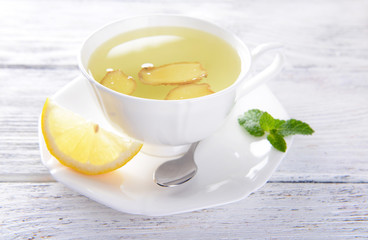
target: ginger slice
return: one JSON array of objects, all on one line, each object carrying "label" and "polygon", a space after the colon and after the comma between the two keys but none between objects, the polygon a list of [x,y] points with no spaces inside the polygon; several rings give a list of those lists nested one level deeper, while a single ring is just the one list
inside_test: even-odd
[{"label": "ginger slice", "polygon": [[210,85],[205,83],[200,84],[192,83],[193,84],[188,84],[182,85],[172,89],[168,94],[165,99],[168,100],[177,100],[193,98],[204,96],[214,93],[215,92],[210,89]]},{"label": "ginger slice", "polygon": [[158,67],[150,67],[142,68],[138,74],[139,78],[143,83],[151,85],[167,85],[176,84],[174,85],[192,83],[200,80],[204,77],[207,77],[207,73],[200,63],[196,62],[178,62],[180,63],[175,63],[163,65]]},{"label": "ginger slice", "polygon": [[102,79],[100,83],[105,86],[115,91],[125,94],[129,95],[133,93],[136,87],[136,83],[134,79],[126,74],[120,70],[117,70],[113,71],[107,72],[103,79]]}]

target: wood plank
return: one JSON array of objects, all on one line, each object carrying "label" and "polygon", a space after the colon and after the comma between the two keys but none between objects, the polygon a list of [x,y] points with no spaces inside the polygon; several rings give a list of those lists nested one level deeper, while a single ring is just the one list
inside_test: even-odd
[{"label": "wood plank", "polygon": [[[2,84],[0,90],[0,174],[27,174],[31,173],[35,174],[48,174],[47,170],[41,163],[38,142],[38,122],[42,107],[47,97],[54,93],[79,74],[78,70],[76,69],[55,69],[51,70],[39,69],[3,69],[0,73],[0,77]],[[11,176],[2,176],[2,180]]]},{"label": "wood plank", "polygon": [[[186,0],[90,1],[0,0],[0,212],[0,237],[4,239],[185,239],[368,239],[368,114],[368,27],[368,1],[360,0],[293,1],[289,0],[269,1],[229,0]],[[262,188],[244,200],[219,207],[166,217],[150,217],[120,213],[88,199],[54,181],[40,161],[38,146],[37,125],[40,112],[45,99],[80,74],[77,67],[76,55],[83,40],[94,30],[110,21],[146,13],[174,13],[206,18],[237,34],[243,41],[253,47],[264,42],[275,41],[283,43],[287,62],[284,71],[268,84],[293,118],[308,122],[317,132],[311,137],[297,136],[287,155],[269,182]],[[273,58],[271,54],[262,58],[254,66],[256,70],[262,69]]]},{"label": "wood plank", "polygon": [[269,184],[242,201],[214,208],[171,216],[157,217],[151,217],[121,213],[94,202],[69,190],[57,183],[0,183],[0,192],[2,200],[0,211],[1,221],[0,235],[5,239],[49,238],[56,239],[99,239],[103,238],[114,239],[215,239],[243,239],[362,239],[366,239],[368,235],[368,218],[367,197],[368,184]]},{"label": "wood plank", "polygon": [[[261,2],[254,4],[245,1],[238,2],[204,1],[198,4],[209,12],[204,16],[228,28],[252,45],[269,40],[279,40],[286,43],[287,64],[282,74],[270,83],[271,88],[285,106],[292,117],[306,121],[316,129],[316,134],[311,137],[298,137],[272,180],[276,181],[367,182],[367,132],[368,106],[367,55],[368,42],[361,39],[367,39],[368,31],[365,10],[368,2],[356,1],[354,5],[349,1],[327,1],[318,5],[318,9],[308,2],[295,3],[287,0],[273,3]],[[35,0],[31,2],[25,1],[0,1],[4,13],[0,17],[0,22],[2,37],[0,41],[0,77],[2,84],[0,91],[0,173],[4,179],[16,180],[11,174],[23,174],[18,181],[23,181],[29,172],[42,174],[40,181],[47,175],[47,170],[40,164],[37,141],[37,121],[44,99],[79,74],[76,64],[75,55],[81,40],[95,28],[121,15],[129,16],[140,8],[144,14],[159,9],[162,13],[169,9],[162,9],[145,1],[130,2],[108,1],[102,5],[98,2],[93,2],[86,5],[84,1],[69,1],[65,3]],[[197,1],[189,1],[185,4],[173,0],[172,6],[178,6],[178,12],[196,16],[204,13],[192,10]],[[54,20],[52,25],[39,20],[39,6],[49,10],[43,16]],[[256,13],[262,10],[275,17],[274,21],[266,21]],[[266,56],[256,67],[259,69],[269,60]],[[91,18],[100,11],[107,13],[97,18]],[[244,9],[240,15],[233,9]],[[222,13],[218,15],[218,9],[225,9]],[[80,11],[87,6],[89,11]],[[317,15],[311,19],[311,12]],[[23,28],[16,27],[26,23]],[[290,22],[290,18],[296,19]]]},{"label": "wood plank", "polygon": [[[312,75],[306,69],[286,70],[270,84],[271,88],[277,96],[293,118],[300,119],[309,123],[317,132],[312,136],[297,136],[286,157],[270,181],[294,181],[301,182],[305,181],[330,182],[368,182],[368,148],[368,124],[368,83],[356,81],[351,81],[350,87],[346,89],[346,84],[341,80],[345,75],[334,75],[338,80],[325,89],[321,88],[320,81],[310,81],[307,77]],[[39,180],[34,179],[31,181],[42,181],[48,174],[47,169],[41,164],[38,147],[38,120],[44,100],[78,75],[80,71],[76,69],[3,69],[0,74],[4,88],[0,88],[0,175],[2,179],[17,181],[12,174],[22,174],[19,181],[23,181],[30,173],[41,174]],[[321,71],[315,75],[325,75],[326,71]]]},{"label": "wood plank", "polygon": [[0,1],[2,12],[0,19],[1,36],[0,41],[0,66],[5,67],[42,66],[46,65],[65,66],[69,67],[75,65],[77,52],[83,40],[93,31],[107,23],[121,18],[150,13],[173,13],[205,18],[214,22],[239,35],[241,39],[251,46],[270,41],[277,41],[285,44],[285,51],[290,63],[295,66],[302,66],[311,68],[320,67],[341,67],[352,70],[358,68],[363,70],[366,66],[368,42],[364,41],[368,36],[368,21],[366,21],[366,11],[368,4],[365,0],[356,1],[352,4],[349,0],[334,1],[330,0],[314,4],[309,1],[300,1],[296,3],[290,0],[272,1],[259,1],[255,3],[248,1],[184,1],[147,1],[104,1],[104,5],[97,1],[91,1],[87,3],[83,1],[51,1],[35,0],[33,1]]}]

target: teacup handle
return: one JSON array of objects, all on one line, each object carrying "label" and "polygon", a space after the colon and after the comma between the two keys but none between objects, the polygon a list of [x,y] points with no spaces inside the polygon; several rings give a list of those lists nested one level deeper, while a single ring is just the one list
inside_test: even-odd
[{"label": "teacup handle", "polygon": [[[237,101],[251,91],[260,85],[264,83],[275,76],[280,72],[283,67],[284,63],[284,57],[281,52],[277,52],[275,57],[272,63],[263,70],[251,78],[244,81],[246,82],[242,84],[238,90],[236,100]],[[277,43],[266,43],[258,46],[251,51],[252,59],[253,63],[261,56],[271,50],[278,49],[282,47],[282,45]]]}]

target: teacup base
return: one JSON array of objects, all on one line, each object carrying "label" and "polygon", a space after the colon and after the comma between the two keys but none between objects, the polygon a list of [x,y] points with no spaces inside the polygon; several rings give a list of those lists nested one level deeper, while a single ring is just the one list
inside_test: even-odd
[{"label": "teacup base", "polygon": [[160,145],[150,144],[144,143],[142,148],[141,151],[146,154],[158,157],[177,157],[182,155],[186,153],[189,149],[191,144],[185,145],[174,146],[168,145]]}]

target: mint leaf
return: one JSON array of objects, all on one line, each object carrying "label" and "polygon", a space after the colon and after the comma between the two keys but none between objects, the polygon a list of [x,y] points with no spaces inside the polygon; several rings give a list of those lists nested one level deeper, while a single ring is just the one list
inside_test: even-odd
[{"label": "mint leaf", "polygon": [[251,135],[259,137],[259,136],[263,136],[265,133],[265,132],[260,125],[260,119],[263,113],[263,112],[257,109],[253,109],[244,113],[243,116],[238,118],[238,121],[240,125],[248,131]]},{"label": "mint leaf", "polygon": [[268,140],[274,148],[282,152],[285,152],[287,148],[287,145],[282,135],[281,135],[276,131],[271,131],[271,132],[267,137]]},{"label": "mint leaf", "polygon": [[274,119],[269,113],[265,112],[264,112],[260,118],[260,125],[263,130],[269,132],[272,130],[277,130],[281,128],[286,121],[284,120]]},{"label": "mint leaf", "polygon": [[314,133],[314,130],[306,123],[298,120],[292,119],[291,119],[282,124],[282,125],[278,131],[280,135],[286,136],[298,134],[305,135],[310,135]]},{"label": "mint leaf", "polygon": [[307,123],[294,119],[286,120],[288,121],[273,118],[269,113],[262,111],[258,109],[252,109],[244,113],[244,115],[238,118],[239,124],[248,131],[251,135],[259,137],[264,135],[266,131],[268,133],[267,138],[273,147],[280,151],[285,152],[287,147],[284,137],[286,136],[298,134],[306,135],[310,135],[314,133],[314,131]]},{"label": "mint leaf", "polygon": [[268,131],[268,132],[273,129],[274,129],[275,121],[275,120],[271,115],[266,112],[264,112],[260,118],[260,119],[259,123],[261,127],[264,131]]}]

